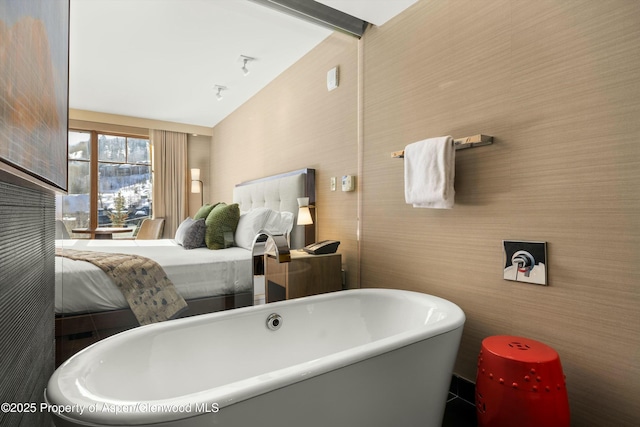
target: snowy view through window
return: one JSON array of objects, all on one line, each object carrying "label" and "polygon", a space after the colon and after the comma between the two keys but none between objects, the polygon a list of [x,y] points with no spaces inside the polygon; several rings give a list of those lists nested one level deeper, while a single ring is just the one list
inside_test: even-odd
[{"label": "snowy view through window", "polygon": [[[116,200],[119,193],[124,197],[124,205],[120,212],[126,217],[125,226],[135,228],[143,219],[151,216],[152,203],[151,198],[152,181],[151,168],[151,152],[149,140],[141,138],[95,133],[97,152],[94,156],[92,152],[92,132],[70,131],[68,162],[69,171],[68,194],[57,198],[57,207],[56,218],[62,220],[69,231],[75,228],[90,227],[90,213],[93,208],[97,211],[98,227],[111,226],[111,218],[117,209]],[[91,188],[97,188],[97,206],[91,206]],[[92,161],[97,163],[97,177],[91,177]],[[97,185],[92,185],[92,179],[97,179]]]}]

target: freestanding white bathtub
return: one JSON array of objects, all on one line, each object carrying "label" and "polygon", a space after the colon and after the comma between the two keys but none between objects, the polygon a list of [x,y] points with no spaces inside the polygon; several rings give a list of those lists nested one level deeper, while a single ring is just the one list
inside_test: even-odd
[{"label": "freestanding white bathtub", "polygon": [[[452,371],[465,319],[463,311],[451,302],[422,293],[382,289],[361,289],[333,293],[176,320],[137,328],[103,340],[73,356],[55,371],[45,392],[45,401],[56,426],[200,426],[245,427],[262,426],[285,427],[368,426],[439,427],[442,421]],[[267,327],[268,317],[275,313],[281,318],[268,320],[274,330]]]}]

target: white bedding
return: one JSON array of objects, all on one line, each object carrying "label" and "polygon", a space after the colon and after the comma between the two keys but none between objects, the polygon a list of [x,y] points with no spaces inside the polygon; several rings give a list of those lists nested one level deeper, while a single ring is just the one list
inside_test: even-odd
[{"label": "white bedding", "polygon": [[[66,239],[56,241],[56,247],[83,250],[141,255],[158,262],[164,269],[168,277],[185,300],[204,297],[231,294],[251,291],[253,284],[252,279],[251,252],[245,248],[235,247],[219,250],[212,250],[205,248],[186,250],[171,239],[151,240],[110,240]],[[55,256],[55,305],[56,313],[62,314],[103,311],[129,307],[122,294],[105,273],[91,263]]]}]

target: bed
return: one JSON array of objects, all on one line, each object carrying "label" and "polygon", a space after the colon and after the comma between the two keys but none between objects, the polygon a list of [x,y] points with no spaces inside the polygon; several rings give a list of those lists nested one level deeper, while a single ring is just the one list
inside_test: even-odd
[{"label": "bed", "polygon": [[[151,259],[161,266],[177,292],[185,301],[187,306],[175,317],[183,317],[253,305],[253,270],[257,261],[253,259],[250,246],[253,236],[262,223],[256,222],[250,218],[262,218],[262,212],[271,210],[270,219],[292,218],[293,225],[290,229],[291,248],[299,248],[312,238],[307,235],[307,229],[314,227],[295,226],[295,218],[298,210],[297,197],[309,197],[313,204],[315,197],[315,172],[312,168],[295,171],[241,183],[234,187],[232,203],[238,203],[242,216],[234,239],[236,246],[218,250],[211,250],[205,247],[187,250],[172,239],[148,240],[104,240],[72,239],[56,240],[56,249],[88,251],[95,251],[106,254],[125,254],[140,255]],[[56,322],[56,366],[81,349],[103,338],[140,325],[122,293],[109,277],[99,268],[87,262],[56,255]],[[274,212],[282,213],[282,217],[274,216]]]}]

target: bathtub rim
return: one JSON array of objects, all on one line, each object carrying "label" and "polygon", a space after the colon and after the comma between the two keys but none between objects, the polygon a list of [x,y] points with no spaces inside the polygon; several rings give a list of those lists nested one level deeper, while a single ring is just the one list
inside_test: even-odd
[{"label": "bathtub rim", "polygon": [[[394,296],[421,299],[450,314],[445,320],[436,322],[424,327],[420,327],[318,358],[269,372],[269,380],[259,380],[262,374],[202,391],[164,399],[137,401],[119,400],[85,391],[85,400],[78,395],[67,396],[59,387],[58,379],[61,371],[70,365],[84,354],[98,353],[95,349],[99,344],[124,339],[117,336],[125,334],[134,338],[139,334],[147,334],[153,328],[166,328],[168,323],[149,325],[140,327],[106,338],[76,354],[62,364],[52,375],[44,392],[46,402],[53,405],[79,405],[102,404],[126,406],[138,403],[153,405],[168,405],[207,404],[208,408],[215,402],[220,410],[234,404],[274,390],[390,352],[430,338],[462,329],[466,320],[464,312],[454,302],[429,294],[412,291],[381,288],[361,288],[305,297],[257,306],[244,307],[229,311],[213,313],[175,320],[169,326],[173,328],[187,327],[191,323],[197,324],[201,322],[215,321],[218,317],[251,315],[253,311],[271,312],[286,304],[307,304],[311,298],[313,303],[335,298],[346,297],[350,294],[358,297],[354,293]],[[114,423],[113,414],[97,412],[84,417],[70,416],[66,414],[55,415],[72,422],[103,426],[148,424],[174,421],[202,415],[206,412],[193,411],[187,414],[178,412],[128,412],[125,420],[120,414]],[[75,368],[81,370],[86,367],[90,360]],[[50,393],[55,394],[55,399],[50,399]]]}]

